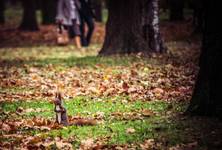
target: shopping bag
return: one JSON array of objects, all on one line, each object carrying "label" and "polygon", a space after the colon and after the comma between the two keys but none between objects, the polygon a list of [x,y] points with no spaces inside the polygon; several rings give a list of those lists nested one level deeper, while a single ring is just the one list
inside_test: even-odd
[{"label": "shopping bag", "polygon": [[67,45],[69,42],[69,36],[68,31],[63,27],[65,26],[59,25],[57,31],[57,44],[60,45]]}]

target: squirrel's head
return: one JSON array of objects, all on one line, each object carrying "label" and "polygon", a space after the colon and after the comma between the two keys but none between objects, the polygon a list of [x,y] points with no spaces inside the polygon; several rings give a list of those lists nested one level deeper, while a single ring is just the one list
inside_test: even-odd
[{"label": "squirrel's head", "polygon": [[60,92],[56,92],[54,103],[56,105],[61,105],[62,103],[62,97]]}]

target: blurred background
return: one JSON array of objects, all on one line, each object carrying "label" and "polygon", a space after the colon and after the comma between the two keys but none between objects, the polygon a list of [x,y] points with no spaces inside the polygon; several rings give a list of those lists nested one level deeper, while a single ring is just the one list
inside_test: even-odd
[{"label": "blurred background", "polygon": [[[45,44],[50,45],[55,44],[56,32],[55,23],[57,0],[46,0],[48,1],[40,0],[1,0],[0,5],[0,47],[11,46],[21,46],[37,44]],[[202,19],[202,9],[199,0],[179,0],[181,1],[173,0],[159,0],[160,18],[160,28],[163,35],[166,41],[176,39],[185,39],[190,38],[189,36],[197,33],[201,33]],[[102,0],[92,0],[92,7],[95,15],[95,19],[96,23],[94,32],[93,34],[92,43],[99,44],[103,43],[105,32],[105,24],[107,20],[108,16],[108,11],[106,5],[106,1]],[[29,32],[20,32],[22,31],[27,31]],[[38,32],[31,32],[29,31],[36,31]]]}]

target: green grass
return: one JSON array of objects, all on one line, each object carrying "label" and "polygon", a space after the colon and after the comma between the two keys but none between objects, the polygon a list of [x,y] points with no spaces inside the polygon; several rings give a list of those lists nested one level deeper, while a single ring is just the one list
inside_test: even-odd
[{"label": "green grass", "polygon": [[51,64],[63,66],[63,65],[68,66],[85,66],[106,65],[110,66],[123,65],[128,65],[132,62],[139,62],[144,61],[139,58],[135,57],[97,57],[97,52],[100,48],[100,45],[93,45],[83,51],[84,50],[76,50],[75,47],[71,46],[64,47],[50,46],[36,46],[24,48],[25,47],[19,48],[2,48],[0,54],[1,52],[1,60],[5,60],[7,63],[6,65],[12,64],[17,66],[27,64],[33,66],[45,66],[49,64]]},{"label": "green grass", "polygon": [[168,62],[161,62],[154,58],[142,58],[135,56],[122,56],[100,57],[96,55],[100,49],[101,45],[95,44],[85,49],[81,50],[76,49],[73,45],[69,45],[65,47],[53,46],[41,45],[43,46],[24,47],[12,48],[1,48],[0,55],[0,62],[4,60],[4,67],[10,66],[23,67],[26,65],[31,66],[46,67],[49,65],[53,65],[57,68],[63,69],[67,67],[74,67],[72,66],[81,67],[92,67],[99,70],[100,68],[104,69],[104,67],[109,66],[127,66],[131,65],[135,63],[154,64],[152,65],[159,64],[164,64]]},{"label": "green grass", "polygon": [[[48,136],[53,137],[62,136],[63,138],[76,137],[78,141],[75,141],[74,146],[77,146],[80,141],[84,139],[91,138],[98,139],[105,138],[109,138],[106,144],[123,144],[141,142],[145,139],[152,138],[160,138],[159,132],[155,132],[156,129],[159,128],[164,131],[163,134],[171,135],[175,136],[171,144],[175,144],[181,140],[175,135],[174,130],[176,125],[162,116],[167,111],[170,104],[162,101],[148,102],[137,101],[133,102],[128,102],[127,105],[121,101],[126,97],[117,97],[103,98],[99,100],[97,98],[83,97],[76,97],[76,98],[65,101],[65,105],[68,111],[68,115],[73,115],[71,116],[79,115],[92,118],[96,115],[97,112],[104,112],[104,119],[103,123],[93,126],[69,126],[69,127],[57,130],[53,130],[48,132],[42,132],[37,130],[29,133],[34,135],[37,134],[43,136]],[[23,101],[13,102],[5,102],[0,104],[3,112],[7,112],[12,114],[15,113],[18,108],[23,108],[24,110],[32,108],[35,109],[41,109],[45,111],[41,112],[33,112],[24,114],[22,118],[33,118],[34,116],[41,117],[53,120],[54,119],[53,104],[49,103],[50,102],[43,100],[45,101],[31,101],[27,102]],[[143,109],[153,110],[156,114],[150,117],[146,117],[143,119],[117,118],[112,118],[112,113],[118,112],[123,113],[133,113],[141,111]],[[129,128],[135,128],[135,133],[130,134],[125,131]],[[173,109],[177,110],[175,109],[182,106],[175,104]],[[27,133],[27,130],[20,129],[21,132]],[[16,116],[19,118],[22,116]]]},{"label": "green grass", "polygon": [[[68,115],[75,115],[80,114],[84,116],[93,117],[98,112],[103,112],[105,115],[107,119],[111,113],[118,112],[122,112],[122,113],[126,112],[137,111],[143,109],[149,109],[154,111],[161,112],[165,110],[167,108],[168,104],[160,101],[152,102],[141,102],[143,101],[128,102],[127,105],[120,100],[126,99],[123,97],[107,98],[103,98],[101,101],[96,98],[94,99],[87,97],[80,96],[82,97],[77,97],[73,99],[65,101],[65,105],[68,110]],[[27,114],[25,115],[29,116],[42,115],[40,116],[50,117],[54,116],[53,111],[53,105],[48,101],[44,100],[42,101],[27,101],[29,102],[24,101],[8,102],[1,103],[1,108],[6,112],[15,113],[18,108],[20,107],[24,109],[24,110],[27,109],[31,108],[35,109],[39,108],[44,110],[48,110],[48,112],[40,112],[35,113],[35,112]]]},{"label": "green grass", "polygon": [[[18,108],[22,108],[24,110],[31,109],[29,108],[36,109],[38,108],[45,111],[41,112],[33,112],[27,113],[22,116],[28,118],[36,116],[45,117],[52,117],[55,115],[51,112],[53,112],[53,108],[52,104],[46,101],[39,101],[29,102],[21,101],[17,101],[15,102],[10,102],[0,103],[0,105],[4,112],[12,113],[16,113],[16,112]],[[5,116],[0,116],[0,117],[4,117]]]},{"label": "green grass", "polygon": [[108,10],[104,8],[103,10],[102,8],[102,22],[105,24],[107,22],[108,18]]}]

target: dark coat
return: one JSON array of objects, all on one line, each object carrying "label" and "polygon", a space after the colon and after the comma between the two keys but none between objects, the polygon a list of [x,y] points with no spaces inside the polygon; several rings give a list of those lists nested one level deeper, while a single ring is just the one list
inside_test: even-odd
[{"label": "dark coat", "polygon": [[94,14],[92,10],[93,10],[92,5],[92,4],[91,0],[79,0],[79,1],[81,5],[80,12],[81,15],[90,16],[94,16]]}]

